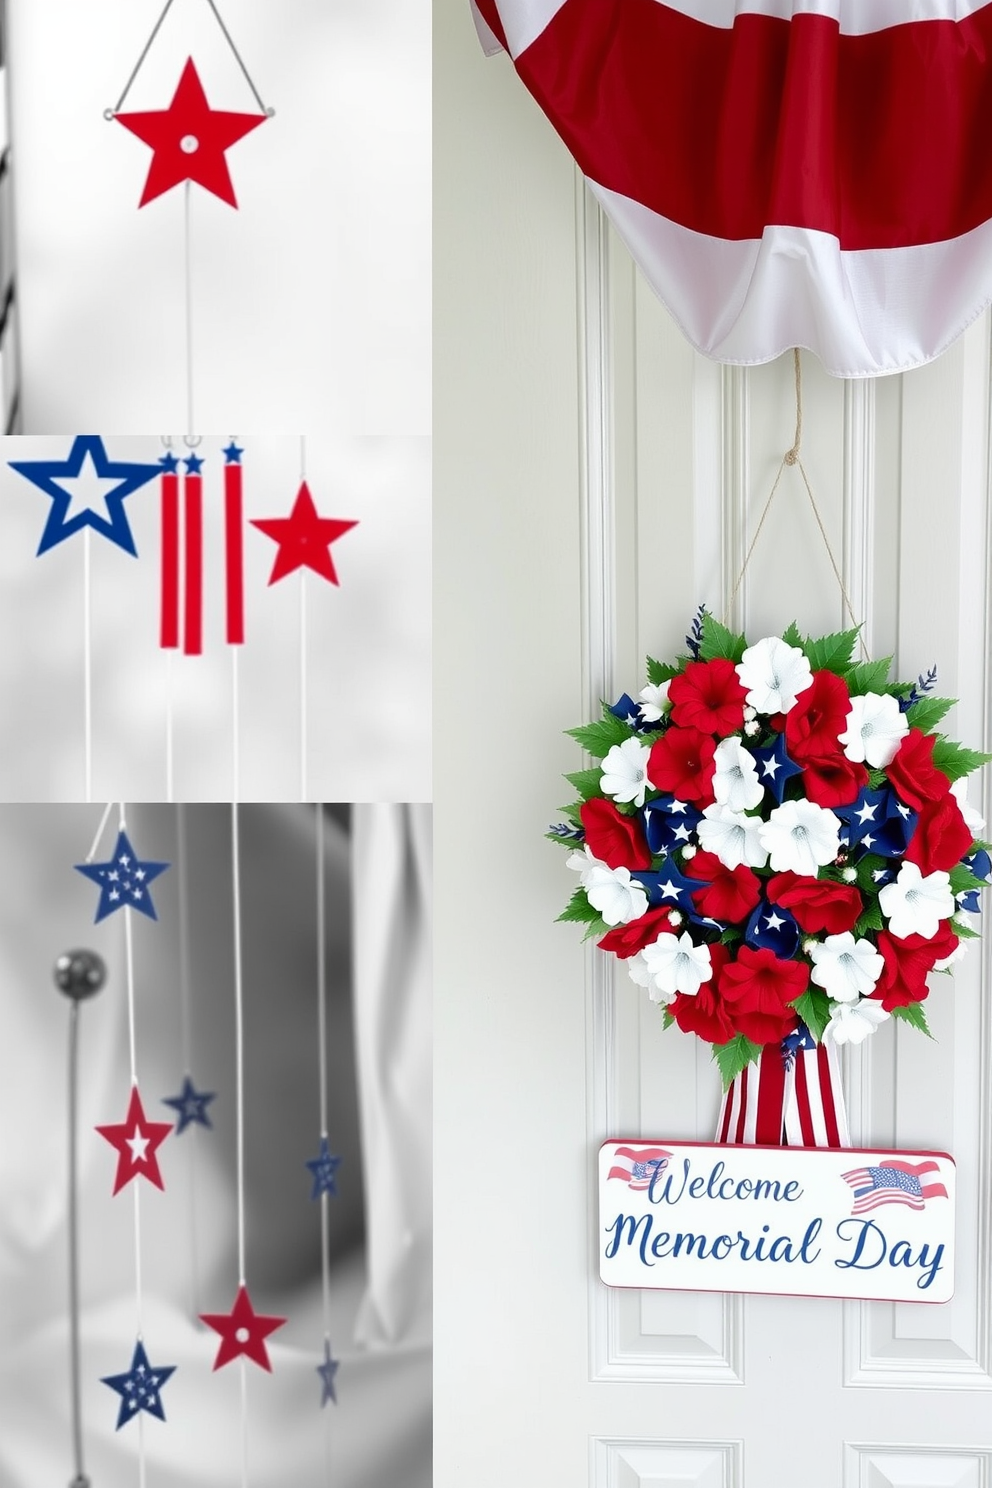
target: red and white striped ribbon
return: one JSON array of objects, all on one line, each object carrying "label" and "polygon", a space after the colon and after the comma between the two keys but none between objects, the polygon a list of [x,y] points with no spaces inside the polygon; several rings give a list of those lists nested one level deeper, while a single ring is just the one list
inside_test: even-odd
[{"label": "red and white striped ribbon", "polygon": [[766,1045],[758,1063],[747,1066],[725,1093],[717,1125],[716,1140],[721,1143],[838,1148],[851,1145],[838,1060],[833,1042],[824,1042],[811,1049],[798,1051],[787,1068],[779,1045]]}]

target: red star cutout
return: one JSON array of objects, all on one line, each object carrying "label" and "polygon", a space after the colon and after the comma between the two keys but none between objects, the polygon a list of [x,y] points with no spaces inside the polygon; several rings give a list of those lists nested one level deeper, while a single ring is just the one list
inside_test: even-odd
[{"label": "red star cutout", "polygon": [[240,1355],[246,1356],[271,1373],[271,1366],[264,1340],[285,1323],[287,1319],[280,1317],[259,1315],[254,1312],[246,1286],[242,1283],[239,1288],[231,1314],[202,1314],[199,1319],[221,1335],[221,1341],[213,1367],[215,1371]]},{"label": "red star cutout", "polygon": [[137,1086],[133,1085],[126,1118],[123,1123],[96,1127],[97,1131],[119,1152],[113,1195],[117,1194],[123,1186],[139,1175],[143,1176],[160,1189],[165,1189],[156,1155],[157,1150],[172,1130],[171,1122],[151,1122],[146,1119]]},{"label": "red star cutout", "polygon": [[357,521],[328,519],[319,517],[306,481],[301,484],[290,515],[286,518],[252,519],[252,523],[280,546],[269,581],[271,585],[299,568],[308,567],[335,585],[339,582],[330,551],[330,544],[357,525]]},{"label": "red star cutout", "polygon": [[244,114],[211,110],[192,58],[187,61],[169,109],[116,115],[116,120],[153,149],[153,155],[139,208],[186,180],[194,181],[235,208],[237,203],[224,152],[266,119],[266,115]]}]

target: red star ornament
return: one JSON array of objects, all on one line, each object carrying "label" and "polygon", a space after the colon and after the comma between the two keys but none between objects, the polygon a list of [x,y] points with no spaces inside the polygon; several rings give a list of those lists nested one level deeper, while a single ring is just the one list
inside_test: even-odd
[{"label": "red star ornament", "polygon": [[97,1132],[115,1148],[118,1154],[117,1168],[113,1192],[114,1196],[129,1182],[137,1176],[143,1176],[160,1189],[165,1190],[156,1154],[159,1147],[173,1129],[170,1122],[154,1122],[146,1119],[137,1085],[132,1088],[126,1119],[121,1123],[95,1127]]},{"label": "red star ornament", "polygon": [[189,57],[169,108],[165,110],[120,114],[115,116],[118,122],[152,148],[153,156],[139,206],[143,206],[184,181],[193,181],[235,208],[237,203],[225,155],[226,150],[267,119],[267,115],[245,114],[211,110],[193,61]]},{"label": "red star ornament", "polygon": [[215,1371],[243,1354],[271,1373],[271,1365],[265,1343],[265,1339],[288,1321],[282,1317],[259,1315],[254,1312],[246,1286],[242,1283],[239,1287],[234,1305],[229,1314],[202,1314],[199,1318],[222,1337],[213,1367]]},{"label": "red star ornament", "polygon": [[299,568],[308,567],[335,585],[339,583],[329,546],[349,530],[358,525],[357,521],[330,519],[319,517],[306,481],[301,484],[290,515],[286,518],[252,519],[252,524],[277,543],[279,548],[269,581],[271,585]]}]

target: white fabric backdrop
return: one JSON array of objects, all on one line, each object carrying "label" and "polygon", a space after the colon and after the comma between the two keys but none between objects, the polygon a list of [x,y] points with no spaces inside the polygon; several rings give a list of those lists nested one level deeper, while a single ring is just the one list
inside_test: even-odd
[{"label": "white fabric backdrop", "polygon": [[[394,1077],[362,1091],[362,1120],[377,1131],[417,1128],[403,1148],[411,1190],[427,1197],[416,1216],[380,1199],[383,1179],[367,1147],[368,1201],[363,1196],[349,982],[348,839],[329,819],[326,832],[331,1147],[342,1156],[338,1198],[331,1202],[332,1305],[339,1405],[321,1412],[315,1366],[322,1352],[318,1206],[311,1204],[304,1158],[317,1148],[317,1113],[313,807],[242,807],[246,1055],[247,1274],[256,1309],[290,1316],[270,1345],[273,1375],[249,1366],[250,1478],[253,1487],[429,1488],[430,1448],[429,1245],[421,1219],[429,1202],[429,1108],[406,1095],[423,1087],[427,1008],[418,974],[392,981],[398,1041],[380,1021],[373,1042],[358,1031],[362,1070],[387,1055]],[[136,1426],[115,1433],[116,1397],[99,1379],[128,1365],[135,1331],[132,1207],[129,1191],[110,1198],[113,1156],[91,1127],[121,1118],[127,1090],[126,1007],[120,917],[92,926],[95,891],[70,865],[84,857],[97,821],[95,807],[6,807],[0,810],[0,1183],[0,1480],[6,1488],[30,1488],[71,1478],[67,1368],[64,1077],[67,1007],[50,982],[57,953],[79,943],[100,950],[111,968],[108,986],[82,1014],[82,1115],[83,1395],[87,1469],[98,1488],[131,1488],[136,1481]],[[228,1310],[236,1283],[233,1165],[233,998],[231,976],[230,807],[206,806],[187,810],[195,1075],[198,1088],[216,1090],[213,1133],[197,1131],[197,1265],[190,1236],[190,1134],[169,1138],[160,1154],[166,1192],[142,1185],[144,1333],[152,1362],[179,1366],[163,1395],[167,1424],[145,1420],[149,1488],[211,1488],[236,1482],[239,1462],[239,1366],[212,1373],[215,1339],[190,1321],[195,1310]],[[146,1110],[179,1085],[176,868],[156,882],[157,925],[135,917],[139,1079]],[[407,872],[389,891],[362,878],[373,857],[356,853],[355,905],[374,893],[382,914],[355,913],[359,937],[399,923],[392,890],[427,910],[427,881],[415,888]],[[366,1281],[362,1239],[364,1208],[385,1264],[371,1279],[373,1315],[389,1318],[393,1335],[372,1351],[353,1341]],[[168,807],[134,807],[127,814],[134,845],[145,857],[174,857],[174,815]],[[425,930],[407,919],[413,945],[425,943]],[[424,846],[427,813],[410,830]],[[411,1222],[419,1235],[413,1252],[407,1243]]]}]

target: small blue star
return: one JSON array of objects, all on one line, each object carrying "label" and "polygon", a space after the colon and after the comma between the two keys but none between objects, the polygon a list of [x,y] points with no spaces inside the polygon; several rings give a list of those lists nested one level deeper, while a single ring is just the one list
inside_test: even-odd
[{"label": "small blue star", "polygon": [[337,1400],[334,1380],[340,1363],[332,1358],[329,1340],[325,1340],[324,1353],[324,1362],[315,1369],[321,1379],[322,1385],[322,1391],[321,1408],[325,1407],[329,1400],[337,1404]]},{"label": "small blue star", "polygon": [[106,863],[84,863],[75,869],[97,884],[101,891],[94,923],[128,905],[153,919],[157,917],[149,891],[149,884],[169,867],[167,863],[143,861],[137,857],[124,830],[120,830],[112,857]]},{"label": "small blue star", "polygon": [[212,1129],[212,1125],[206,1110],[207,1104],[216,1098],[214,1093],[197,1093],[188,1074],[184,1078],[182,1090],[177,1097],[163,1098],[163,1103],[170,1105],[179,1113],[179,1120],[175,1129],[178,1136],[190,1125],[196,1123]]},{"label": "small blue star", "polygon": [[166,473],[173,474],[177,471],[180,462],[174,454],[170,451],[165,455],[159,458],[159,463],[163,468]]},{"label": "small blue star", "polygon": [[130,1368],[126,1373],[102,1378],[102,1382],[117,1392],[122,1397],[116,1429],[120,1430],[127,1421],[136,1417],[140,1411],[145,1411],[165,1422],[165,1416],[160,1394],[161,1388],[175,1371],[175,1366],[150,1366],[143,1343],[139,1340],[136,1344]]},{"label": "small blue star", "polygon": [[756,748],[751,751],[758,765],[758,780],[775,798],[780,805],[783,801],[786,783],[791,778],[802,773],[802,769],[787,754],[784,735],[779,734],[771,745]]},{"label": "small blue star", "polygon": [[202,468],[204,461],[194,454],[190,454],[185,460],[188,473],[193,474],[198,474]]},{"label": "small blue star", "polygon": [[660,869],[653,871],[636,870],[631,875],[632,879],[643,887],[652,906],[678,907],[691,913],[696,908],[690,895],[708,886],[710,881],[687,877],[681,873],[673,857],[666,857]]},{"label": "small blue star", "polygon": [[[109,459],[100,436],[77,435],[64,461],[42,461],[8,462],[11,468],[22,475],[51,498],[52,503],[37,552],[39,556],[88,525],[133,556],[138,555],[123,504],[125,498],[160,474],[160,465],[114,462]],[[83,475],[87,457],[91,463],[92,474],[104,481],[119,479],[120,483],[102,497],[107,516],[88,505],[69,518],[74,496],[58,484],[56,477],[77,481]]]},{"label": "small blue star", "polygon": [[336,1170],[342,1159],[330,1153],[327,1139],[325,1135],[321,1140],[319,1156],[315,1159],[305,1161],[313,1176],[313,1185],[311,1197],[314,1201],[325,1192],[331,1195],[336,1195]]},{"label": "small blue star", "polygon": [[223,449],[222,453],[226,456],[227,463],[240,463],[241,456],[243,453],[243,448],[238,447],[232,438],[231,444]]}]

